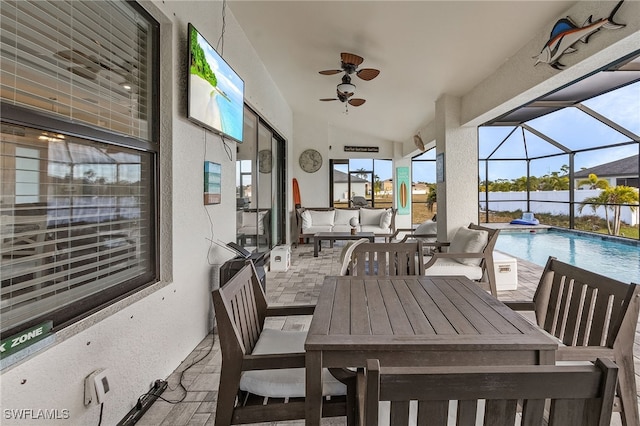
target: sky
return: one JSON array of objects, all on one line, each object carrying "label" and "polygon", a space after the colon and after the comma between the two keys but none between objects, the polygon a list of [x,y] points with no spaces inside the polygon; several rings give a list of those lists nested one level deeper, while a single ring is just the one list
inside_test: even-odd
[{"label": "sky", "polygon": [[[630,139],[576,108],[567,108],[530,121],[528,125],[555,140],[571,150],[600,147],[629,141]],[[479,131],[479,158],[510,159],[503,161],[491,161],[489,168],[489,179],[514,179],[526,175],[526,161],[513,161],[525,157],[522,129],[516,130],[500,148],[496,149],[500,143],[514,129],[503,127],[481,127]],[[640,136],[640,81],[622,88],[582,102],[589,108]],[[624,146],[575,154],[575,171],[638,154],[638,143]],[[531,160],[531,175],[542,176],[558,170],[570,161],[567,155]],[[545,156],[562,152],[557,148],[525,130],[528,152],[530,157]],[[421,167],[413,167],[413,181],[435,182],[435,163],[426,163]],[[483,181],[486,175],[483,164],[480,168],[480,176]],[[435,159],[435,152],[423,154],[428,158]]]}]

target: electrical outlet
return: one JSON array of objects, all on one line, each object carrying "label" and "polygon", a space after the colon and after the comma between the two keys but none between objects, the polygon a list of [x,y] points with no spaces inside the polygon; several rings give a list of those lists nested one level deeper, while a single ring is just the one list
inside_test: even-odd
[{"label": "electrical outlet", "polygon": [[111,390],[105,369],[98,369],[85,378],[84,403],[86,406],[93,403],[100,404],[104,402],[106,394]]}]

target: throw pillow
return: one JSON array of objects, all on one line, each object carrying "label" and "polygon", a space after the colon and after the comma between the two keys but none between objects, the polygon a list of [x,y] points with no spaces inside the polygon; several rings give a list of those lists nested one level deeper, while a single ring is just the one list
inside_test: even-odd
[{"label": "throw pillow", "polygon": [[385,211],[381,214],[380,219],[379,226],[383,229],[387,229],[391,226],[392,214],[393,213],[391,209],[385,209]]},{"label": "throw pillow", "polygon": [[[467,227],[460,227],[454,236],[449,247],[448,252],[453,253],[478,253],[482,252],[488,241],[488,231],[471,229]],[[471,266],[479,266],[482,259],[478,258],[462,258],[460,259],[454,259],[460,263]]]},{"label": "throw pillow", "polygon": [[302,219],[302,228],[305,229],[310,228],[312,225],[312,220],[311,215],[309,210],[304,210],[301,215]]}]

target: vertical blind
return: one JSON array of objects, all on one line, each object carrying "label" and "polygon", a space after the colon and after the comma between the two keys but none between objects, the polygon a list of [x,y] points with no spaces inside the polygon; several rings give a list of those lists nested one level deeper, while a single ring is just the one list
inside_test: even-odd
[{"label": "vertical blind", "polygon": [[[154,279],[156,272],[156,225],[155,212],[157,124],[153,122],[158,67],[154,55],[157,39],[156,24],[135,4],[123,1],[2,1],[0,5],[0,101],[26,114],[1,118],[0,145],[0,332],[4,337],[34,323],[54,319],[54,326],[79,317]],[[78,131],[55,132],[51,130],[56,122],[78,126]],[[134,149],[121,141],[136,141]],[[110,137],[118,141],[118,145],[109,143]]]}]

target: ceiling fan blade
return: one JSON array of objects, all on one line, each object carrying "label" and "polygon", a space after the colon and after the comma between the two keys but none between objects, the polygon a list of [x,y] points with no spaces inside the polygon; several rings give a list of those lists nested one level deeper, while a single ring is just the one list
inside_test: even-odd
[{"label": "ceiling fan blade", "polygon": [[337,74],[343,71],[341,70],[322,70],[324,71],[319,71],[320,74],[325,75],[332,75]]},{"label": "ceiling fan blade", "polygon": [[341,58],[342,62],[349,64],[352,64],[356,66],[360,65],[364,60],[365,59],[357,55],[350,53],[343,52],[342,54],[341,52]]},{"label": "ceiling fan blade", "polygon": [[359,70],[358,70],[356,74],[360,78],[366,81],[372,80],[373,79],[379,75],[380,71],[376,69],[368,68],[364,68]]},{"label": "ceiling fan blade", "polygon": [[351,99],[347,102],[351,105],[355,107],[356,107],[360,106],[366,102],[366,100],[364,99],[357,98],[355,99]]},{"label": "ceiling fan blade", "polygon": [[322,98],[318,100],[322,101],[334,101],[339,99],[336,98]]}]

